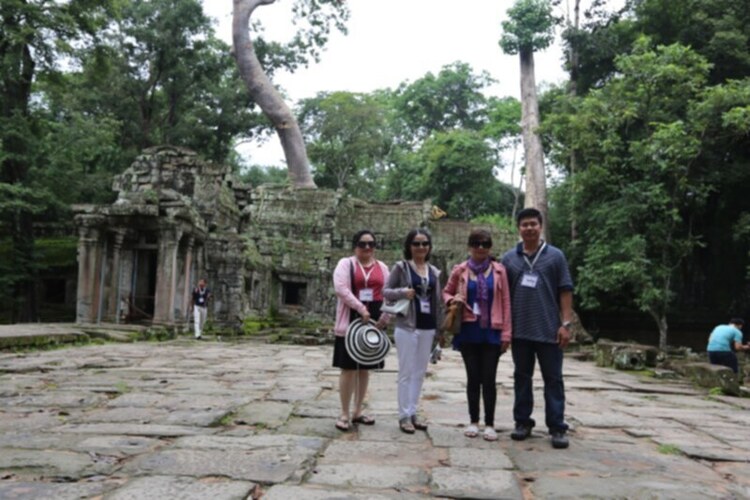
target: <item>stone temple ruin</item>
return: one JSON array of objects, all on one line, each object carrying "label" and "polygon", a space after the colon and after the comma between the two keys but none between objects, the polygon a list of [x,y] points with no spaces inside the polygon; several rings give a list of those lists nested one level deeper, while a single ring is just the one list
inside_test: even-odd
[{"label": "stone temple ruin", "polygon": [[[373,229],[379,242],[377,256],[390,266],[402,256],[403,238],[413,227],[426,227],[432,232],[434,247],[432,261],[445,272],[465,257],[470,223],[433,217],[440,212],[429,202],[368,203],[351,197],[341,190],[302,190],[276,185],[246,186],[235,179],[228,167],[204,162],[193,151],[169,146],[146,149],[123,174],[116,177],[113,186],[119,197],[112,205],[78,205],[73,208],[79,236],[78,253],[77,323],[149,323],[179,327],[188,323],[192,286],[205,276],[214,295],[208,316],[217,324],[237,327],[247,315],[265,315],[271,312],[332,318],[336,300],[332,288],[332,271],[339,258],[351,254],[350,239],[359,228]],[[498,250],[511,247],[516,237],[491,229]]]}]

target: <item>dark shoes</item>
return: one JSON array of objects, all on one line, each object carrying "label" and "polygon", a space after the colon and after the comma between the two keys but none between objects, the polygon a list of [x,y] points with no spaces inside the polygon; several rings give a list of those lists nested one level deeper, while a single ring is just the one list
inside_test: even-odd
[{"label": "dark shoes", "polygon": [[515,428],[510,435],[512,440],[518,441],[522,441],[526,439],[531,435],[532,427],[528,425],[518,424]]},{"label": "dark shoes", "polygon": [[416,429],[410,418],[406,417],[399,420],[399,427],[402,432],[409,434],[414,434]]},{"label": "dark shoes", "polygon": [[415,429],[425,431],[429,428],[427,424],[423,419],[419,418],[415,415],[411,417],[411,421]]},{"label": "dark shoes", "polygon": [[557,431],[551,433],[551,443],[553,448],[558,449],[563,449],[568,448],[569,444],[568,438],[566,436],[564,432]]}]

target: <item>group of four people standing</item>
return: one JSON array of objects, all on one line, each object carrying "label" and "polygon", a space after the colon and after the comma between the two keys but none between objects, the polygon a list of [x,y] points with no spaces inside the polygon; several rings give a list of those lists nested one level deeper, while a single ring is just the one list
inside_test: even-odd
[{"label": "group of four people standing", "polygon": [[501,356],[510,346],[514,363],[514,429],[510,437],[519,441],[528,438],[535,423],[531,417],[533,410],[533,373],[537,359],[543,376],[546,422],[554,448],[566,448],[565,398],[562,371],[563,350],[570,340],[573,286],[564,253],[542,239],[543,219],[538,209],[521,210],[516,219],[521,241],[498,261],[491,256],[493,242],[490,233],[484,230],[473,230],[468,237],[468,259],[454,267],[445,287],[441,291],[439,270],[429,263],[432,246],[431,234],[423,228],[409,231],[404,244],[404,258],[390,269],[374,256],[376,237],[370,230],[358,231],[352,240],[354,255],[340,260],[332,276],[337,299],[333,366],[341,369],[339,384],[341,412],[335,426],[345,432],[353,424],[373,425],[374,417],[363,414],[363,403],[369,380],[369,370],[382,368],[383,364],[362,366],[350,358],[345,347],[345,337],[349,323],[357,318],[375,321],[377,327],[384,328],[392,318],[379,310],[384,301],[410,300],[406,313],[396,315],[394,336],[398,355],[398,405],[400,430],[407,433],[428,429],[426,422],[418,417],[417,408],[433,342],[443,321],[444,306],[456,305],[460,312],[461,326],[452,346],[461,353],[467,373],[467,394],[470,422],[465,431],[467,437],[479,436],[480,394],[484,405],[483,439],[497,440],[494,422],[497,365]]}]

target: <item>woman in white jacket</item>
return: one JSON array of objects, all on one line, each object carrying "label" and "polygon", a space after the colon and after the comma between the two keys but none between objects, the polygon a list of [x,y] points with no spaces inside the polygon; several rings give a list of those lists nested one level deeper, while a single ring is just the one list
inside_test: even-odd
[{"label": "woman in white jacket", "polygon": [[411,434],[417,429],[426,430],[428,425],[417,417],[418,404],[430,354],[438,326],[442,324],[443,308],[440,292],[439,270],[428,262],[432,248],[431,235],[426,229],[420,228],[409,231],[404,244],[404,260],[397,263],[392,269],[383,293],[386,301],[391,302],[403,299],[410,299],[410,304],[406,313],[396,317],[396,326],[394,334],[399,363],[398,384],[399,427],[403,432]]}]

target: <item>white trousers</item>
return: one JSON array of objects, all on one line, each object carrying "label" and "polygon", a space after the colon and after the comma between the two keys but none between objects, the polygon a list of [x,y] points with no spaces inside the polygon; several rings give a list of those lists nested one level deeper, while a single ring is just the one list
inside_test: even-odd
[{"label": "white trousers", "polygon": [[399,419],[408,418],[416,415],[421,391],[429,360],[433,341],[435,334],[435,330],[409,330],[397,327],[394,333],[399,365],[398,378],[398,395]]},{"label": "white trousers", "polygon": [[194,314],[194,327],[195,337],[197,338],[201,336],[203,327],[205,324],[207,317],[207,307],[202,307],[194,304],[193,316]]}]

